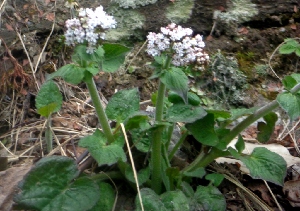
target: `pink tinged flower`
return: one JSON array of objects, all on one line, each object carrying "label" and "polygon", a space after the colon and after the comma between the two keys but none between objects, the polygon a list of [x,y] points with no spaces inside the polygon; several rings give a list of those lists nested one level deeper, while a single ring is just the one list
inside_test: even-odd
[{"label": "pink tinged flower", "polygon": [[168,28],[162,27],[161,26],[161,31],[164,35],[168,35],[170,31]]},{"label": "pink tinged flower", "polygon": [[148,49],[146,51],[149,55],[153,56],[157,56],[160,55],[160,51],[156,49],[152,48]]},{"label": "pink tinged flower", "polygon": [[203,41],[202,36],[198,34],[195,36],[195,39],[198,41]]},{"label": "pink tinged flower", "polygon": [[173,29],[177,26],[176,25],[175,23],[172,23],[167,26],[167,27],[172,30]]}]

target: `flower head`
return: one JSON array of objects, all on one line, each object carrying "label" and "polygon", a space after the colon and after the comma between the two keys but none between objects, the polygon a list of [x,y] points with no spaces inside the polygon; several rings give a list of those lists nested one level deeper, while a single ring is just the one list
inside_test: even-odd
[{"label": "flower head", "polygon": [[65,25],[67,29],[65,33],[66,41],[64,42],[68,45],[74,45],[78,43],[82,43],[87,40],[88,45],[87,49],[87,53],[93,53],[96,48],[95,47],[98,39],[104,39],[105,35],[104,31],[107,29],[114,28],[116,27],[116,22],[113,16],[107,15],[102,6],[98,6],[95,10],[88,8],[80,8],[78,14],[78,18],[70,19],[66,21]]},{"label": "flower head", "polygon": [[189,28],[184,28],[178,25],[178,27],[174,22],[166,27],[161,27],[161,33],[157,33],[151,32],[148,34],[147,39],[148,43],[146,52],[152,56],[159,56],[162,52],[167,52],[172,54],[172,64],[176,66],[183,66],[193,64],[199,69],[209,60],[209,56],[204,51],[205,44],[202,39],[202,36],[198,35],[192,38],[193,30]]}]

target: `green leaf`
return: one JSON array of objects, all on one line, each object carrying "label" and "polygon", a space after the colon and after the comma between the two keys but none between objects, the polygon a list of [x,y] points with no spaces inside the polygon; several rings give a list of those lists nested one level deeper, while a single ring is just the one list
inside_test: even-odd
[{"label": "green leaf", "polygon": [[296,40],[292,39],[286,39],[284,44],[279,48],[279,53],[282,54],[288,54],[292,53],[299,47],[299,43]]},{"label": "green leaf", "polygon": [[219,143],[219,139],[215,131],[214,126],[215,122],[214,121],[214,115],[212,114],[207,114],[205,117],[196,121],[195,122],[186,124],[186,128],[190,131],[195,138],[196,140],[205,145],[210,146],[215,146]]},{"label": "green leaf", "polygon": [[283,84],[286,90],[291,90],[297,83],[297,82],[290,74],[289,76],[285,76],[283,80],[282,81]]},{"label": "green leaf", "polygon": [[115,200],[115,192],[113,188],[112,188],[110,184],[102,182],[100,182],[98,183],[100,194],[101,194],[97,203],[92,209],[88,210],[89,211],[100,211],[98,210],[108,211],[113,209]]},{"label": "green leaf", "polygon": [[100,195],[98,186],[91,180],[86,177],[77,178],[80,172],[77,168],[75,161],[71,158],[59,156],[53,156],[49,157],[46,157],[37,162],[33,168],[27,174],[19,185],[19,186],[22,191],[14,199],[18,206],[24,209],[30,209],[48,211],[55,211],[59,210],[70,211],[78,211],[87,210],[93,207],[99,199]]},{"label": "green leaf", "polygon": [[180,185],[180,187],[183,192],[186,196],[190,198],[194,195],[194,191],[190,184],[188,182],[182,181]]},{"label": "green leaf", "polygon": [[258,131],[259,131],[257,135],[257,140],[262,143],[268,142],[270,138],[273,133],[275,126],[276,122],[278,119],[277,114],[274,112],[270,112],[270,113],[264,116],[263,119],[266,121],[264,122],[258,122],[257,127]]},{"label": "green leaf", "polygon": [[99,66],[103,60],[104,55],[104,51],[102,47],[100,46],[96,49],[94,53],[90,54],[86,52],[87,46],[85,45],[77,45],[74,50],[74,52],[72,56],[72,60],[73,62],[78,64],[80,67],[85,68],[92,65],[96,67],[100,67]]},{"label": "green leaf", "polygon": [[240,134],[238,137],[238,141],[236,142],[235,147],[239,153],[243,153],[242,152],[245,148],[245,144],[244,140]]},{"label": "green leaf", "polygon": [[164,63],[165,63],[167,59],[166,55],[161,55],[159,56],[154,56],[154,58],[155,62],[159,64],[160,65],[164,65]]},{"label": "green leaf", "polygon": [[114,94],[111,99],[110,99],[106,108],[106,112],[107,116],[110,120],[114,120],[120,123],[125,121],[127,117],[131,116],[135,112],[139,111],[140,107],[139,102],[140,101],[138,89],[134,88],[135,89],[127,90],[122,90]]},{"label": "green leaf", "polygon": [[182,191],[178,190],[174,191],[170,191],[163,193],[160,197],[163,203],[167,210],[172,211],[170,210],[179,211],[186,211],[190,210],[189,207],[189,202],[188,198],[184,195]]},{"label": "green leaf", "polygon": [[[164,163],[162,167],[165,174],[163,174],[162,173],[163,181],[164,183],[167,191],[174,190],[175,188],[175,184],[180,176],[180,171],[178,167],[169,167],[165,164],[166,162],[167,161],[163,158],[164,159]],[[164,178],[165,175],[168,176]]]},{"label": "green leaf", "polygon": [[86,70],[92,74],[93,75],[95,75],[99,73],[99,68],[98,67],[90,66],[88,67],[86,67],[85,70]]},{"label": "green leaf", "polygon": [[117,140],[112,143],[108,145],[107,140],[105,136],[100,130],[96,129],[96,130],[93,134],[80,139],[79,146],[83,147],[88,149],[91,155],[97,162],[99,166],[104,164],[111,165],[115,163],[121,159],[121,160],[125,162],[126,160],[126,156],[123,150],[124,141],[119,141]]},{"label": "green leaf", "polygon": [[175,104],[170,107],[169,107],[167,111],[166,116],[167,121],[172,122],[184,122],[191,123],[197,120],[202,118],[206,115],[207,115],[206,111],[201,107],[195,107],[191,105],[185,104]]},{"label": "green leaf", "polygon": [[285,93],[280,93],[277,97],[277,99],[276,99],[282,109],[284,109],[288,114],[291,119],[294,120],[300,116],[300,98],[298,95],[287,92],[283,92]]},{"label": "green leaf", "polygon": [[[168,211],[161,200],[159,195],[157,195],[152,189],[146,188],[144,188],[140,190],[141,193],[142,203],[145,211]],[[140,201],[137,195],[135,202],[136,207],[136,211],[141,211]]]},{"label": "green leaf", "polygon": [[127,131],[130,130],[137,128],[140,128],[142,124],[143,125],[148,123],[149,118],[145,113],[141,112],[137,112],[135,113],[131,116],[127,118],[124,124]]},{"label": "green leaf", "polygon": [[55,72],[51,74],[47,77],[48,80],[52,79],[56,77],[60,77],[64,79],[67,82],[75,85],[79,83],[83,80],[84,76],[84,73],[85,69],[80,67],[75,64],[68,64],[60,68]]},{"label": "green leaf", "polygon": [[222,121],[230,118],[231,116],[230,112],[221,110],[207,110],[206,109],[207,113],[210,113],[214,115],[214,118],[220,121]]},{"label": "green leaf", "polygon": [[203,178],[203,177],[206,173],[205,168],[201,167],[199,168],[197,168],[197,169],[190,172],[184,172],[185,177],[186,176],[191,177]]},{"label": "green leaf", "polygon": [[[181,96],[180,96],[174,92],[172,91],[171,90],[168,94],[168,98],[169,102],[176,104],[180,103],[184,103],[184,101]],[[199,96],[192,92],[188,92],[188,104],[195,106],[198,106],[199,105],[201,101],[199,97]]]},{"label": "green leaf", "polygon": [[163,73],[160,77],[160,79],[162,82],[166,87],[167,88],[173,91],[179,95],[180,96],[181,96],[185,103],[186,101],[187,103],[188,84],[188,79],[184,72],[179,68],[173,67],[163,72]]},{"label": "green leaf", "polygon": [[[138,173],[137,177],[138,177],[139,186],[140,186],[148,180],[150,176],[150,171],[148,166],[147,168],[141,169]],[[133,172],[132,167],[128,165],[125,170],[125,173],[126,179],[133,183],[136,183]]]},{"label": "green leaf", "polygon": [[[55,102],[51,103],[45,106],[38,109],[37,112],[42,116],[46,117],[50,116],[53,112],[54,111],[55,111],[58,106],[59,105]],[[59,108],[61,107],[60,105]]]},{"label": "green leaf", "polygon": [[249,109],[244,108],[238,109],[232,109],[230,110],[231,114],[231,121],[234,121],[239,118],[243,116],[249,115],[253,113],[253,112],[257,110],[258,109],[254,107]]},{"label": "green leaf", "polygon": [[240,156],[239,158],[246,166],[250,171],[250,174],[253,178],[258,179],[263,179],[265,180],[282,186],[283,184],[286,173],[287,167],[286,161],[279,155],[263,147],[256,147],[251,154],[252,155],[248,155]]},{"label": "green leaf", "polygon": [[212,186],[198,186],[193,198],[191,199],[190,206],[190,210],[195,210],[214,211],[225,211],[226,209],[226,201],[223,195],[216,187]]},{"label": "green leaf", "polygon": [[[300,74],[298,73],[294,73],[290,75],[298,82],[296,83],[300,83]],[[294,87],[296,85],[295,83]]]},{"label": "green leaf", "polygon": [[124,63],[126,53],[130,51],[130,48],[124,46],[119,44],[106,43],[102,46],[105,52],[104,56],[104,60],[102,66],[102,70],[105,72],[114,72],[118,70],[120,66]]},{"label": "green leaf", "polygon": [[60,110],[62,103],[62,96],[56,84],[52,81],[47,81],[47,82],[43,84],[39,91],[37,96],[35,100],[36,101],[36,105],[39,114],[45,117],[48,117],[52,113]]},{"label": "green leaf", "polygon": [[132,140],[135,146],[139,151],[147,153],[150,149],[151,140],[152,130],[150,130],[150,126],[151,127],[149,123],[145,123],[145,125],[140,128],[132,129],[130,132]]},{"label": "green leaf", "polygon": [[211,174],[209,174],[205,176],[205,179],[210,181],[212,182],[214,186],[218,187],[222,182],[224,178],[224,175],[223,174],[213,173]]},{"label": "green leaf", "polygon": [[300,47],[297,47],[295,50],[295,54],[299,57],[300,57]]}]

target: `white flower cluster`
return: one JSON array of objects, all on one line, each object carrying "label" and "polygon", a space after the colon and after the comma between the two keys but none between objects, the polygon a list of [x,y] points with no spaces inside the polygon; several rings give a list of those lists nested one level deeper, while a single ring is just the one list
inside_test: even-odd
[{"label": "white flower cluster", "polygon": [[192,29],[188,28],[184,28],[173,23],[165,27],[161,27],[161,33],[156,33],[150,32],[147,37],[148,43],[146,52],[152,56],[159,56],[163,52],[167,52],[172,53],[172,64],[176,66],[183,66],[193,64],[199,68],[209,60],[209,56],[204,51],[205,44],[202,39],[202,36],[198,35],[192,38],[192,33],[193,33]]},{"label": "white flower cluster", "polygon": [[104,39],[105,35],[104,30],[116,27],[116,22],[113,16],[107,15],[102,6],[98,6],[94,11],[89,8],[80,8],[79,11],[78,18],[68,19],[65,24],[67,29],[65,33],[66,41],[64,42],[68,45],[74,45],[77,43],[82,43],[86,40],[88,42],[87,53],[94,53],[96,43],[99,38]]}]

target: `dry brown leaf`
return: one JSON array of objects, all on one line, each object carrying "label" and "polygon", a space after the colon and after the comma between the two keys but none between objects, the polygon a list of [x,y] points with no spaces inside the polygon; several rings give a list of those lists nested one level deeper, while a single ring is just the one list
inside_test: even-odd
[{"label": "dry brown leaf", "polygon": [[291,205],[291,206],[296,207],[300,207],[300,180],[292,181],[292,180],[284,183],[283,191],[287,197]]},{"label": "dry brown leaf", "polygon": [[23,6],[24,11],[25,10],[29,8],[29,6],[30,5],[26,4],[24,5]]},{"label": "dry brown leaf", "polygon": [[207,36],[206,41],[212,41],[213,39],[212,35],[208,35],[210,36]]},{"label": "dry brown leaf", "polygon": [[55,19],[55,13],[49,13],[46,15],[46,19],[49,21],[54,21]]},{"label": "dry brown leaf", "polygon": [[298,11],[298,9],[296,5],[294,5],[294,12],[297,13]]},{"label": "dry brown leaf", "polygon": [[7,30],[10,31],[14,31],[13,27],[10,25],[6,23],[5,25]]},{"label": "dry brown leaf", "polygon": [[13,202],[13,198],[15,195],[17,188],[18,183],[22,180],[24,175],[29,171],[31,166],[30,165],[26,165],[26,166],[15,167],[11,167],[11,168],[5,171],[1,171],[0,174],[0,210],[7,211],[12,209]]},{"label": "dry brown leaf", "polygon": [[249,30],[245,27],[243,27],[239,29],[238,32],[240,34],[244,34],[245,35],[249,33]]},{"label": "dry brown leaf", "polygon": [[253,192],[255,191],[259,191],[261,195],[261,197],[268,205],[272,207],[273,206],[275,205],[271,202],[273,201],[268,189],[266,185],[258,180],[253,183],[250,183],[247,187],[253,191]]},{"label": "dry brown leaf", "polygon": [[290,25],[290,28],[293,30],[297,30],[297,25],[293,23],[293,24]]},{"label": "dry brown leaf", "polygon": [[73,129],[80,131],[82,131],[83,127],[76,122],[74,122],[73,125]]},{"label": "dry brown leaf", "polygon": [[23,59],[22,66],[27,66],[25,65],[29,64],[29,60],[27,59]]}]

